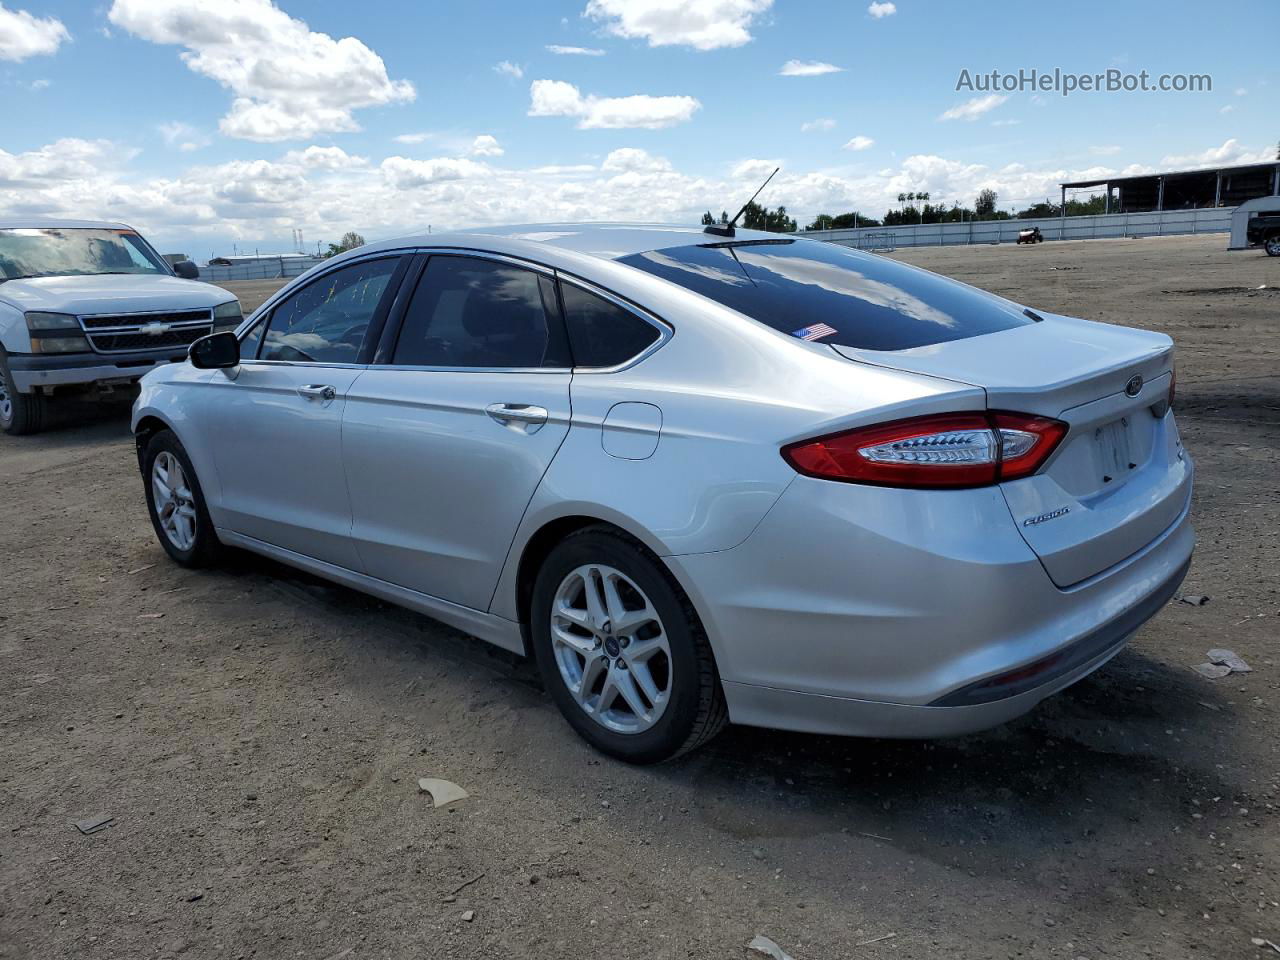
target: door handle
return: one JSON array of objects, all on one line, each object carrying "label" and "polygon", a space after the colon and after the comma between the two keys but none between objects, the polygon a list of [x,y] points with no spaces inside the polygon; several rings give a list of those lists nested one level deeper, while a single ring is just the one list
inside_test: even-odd
[{"label": "door handle", "polygon": [[335,399],[337,394],[335,387],[331,385],[315,384],[301,385],[296,389],[299,395],[309,400],[319,400],[325,402],[329,402]]},{"label": "door handle", "polygon": [[495,403],[486,406],[486,413],[495,421],[504,426],[512,427],[517,424],[523,424],[527,426],[527,432],[534,432],[548,421],[549,414],[546,408],[539,406],[523,404]]}]

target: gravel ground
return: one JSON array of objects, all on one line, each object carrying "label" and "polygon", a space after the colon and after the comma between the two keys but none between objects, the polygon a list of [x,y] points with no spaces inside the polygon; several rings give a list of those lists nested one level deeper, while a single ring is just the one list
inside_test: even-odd
[{"label": "gravel ground", "polygon": [[[1222,236],[919,250],[894,255],[1047,309],[1164,330],[1179,341],[1178,419],[1199,471],[1194,511],[1201,543],[1185,591],[1212,597],[1206,606],[1168,605],[1111,664],[1019,721],[982,735],[941,742],[856,741],[733,728],[697,754],[658,768],[633,769],[592,754],[561,720],[529,666],[421,617],[246,555],[215,571],[188,572],[169,563],[150,532],[123,408],[66,409],[61,425],[36,438],[0,438],[0,958],[637,958],[740,958],[754,934],[767,934],[800,960],[855,958],[1265,957],[1250,938],[1280,940],[1278,803],[1277,532],[1280,455],[1280,260],[1224,251]],[[1210,682],[1190,670],[1210,647],[1233,648],[1255,671]],[[458,781],[472,797],[434,810],[415,784],[428,775]],[[100,814],[115,818],[104,830],[83,836],[73,823]],[[233,284],[251,307],[264,288]]]}]

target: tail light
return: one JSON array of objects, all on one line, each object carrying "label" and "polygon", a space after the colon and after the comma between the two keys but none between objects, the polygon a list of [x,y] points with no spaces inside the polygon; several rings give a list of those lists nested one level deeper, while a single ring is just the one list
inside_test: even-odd
[{"label": "tail light", "polygon": [[1068,425],[1058,420],[1015,413],[987,412],[924,416],[845,431],[783,446],[781,453],[786,461],[800,473],[819,478],[872,485],[915,488],[958,488],[983,486],[1024,477],[1037,472],[1066,434]]}]

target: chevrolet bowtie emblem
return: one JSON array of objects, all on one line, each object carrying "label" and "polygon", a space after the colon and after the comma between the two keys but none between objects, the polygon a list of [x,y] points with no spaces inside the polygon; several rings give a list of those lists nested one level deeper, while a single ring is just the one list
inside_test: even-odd
[{"label": "chevrolet bowtie emblem", "polygon": [[169,324],[158,322],[146,323],[140,327],[138,333],[151,336],[158,336],[168,332],[171,329]]}]

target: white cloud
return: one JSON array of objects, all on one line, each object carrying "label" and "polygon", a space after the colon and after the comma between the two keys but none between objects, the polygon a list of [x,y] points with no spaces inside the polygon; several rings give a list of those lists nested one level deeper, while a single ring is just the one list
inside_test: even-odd
[{"label": "white cloud", "polygon": [[1234,112],[1235,108],[1234,105],[1228,104],[1219,109],[1219,113],[1224,114]]},{"label": "white cloud", "polygon": [[601,170],[613,172],[665,172],[673,170],[670,161],[665,158],[652,155],[640,148],[618,148],[608,154],[601,166]]},{"label": "white cloud", "polygon": [[175,122],[159,124],[157,129],[167,145],[183,152],[193,152],[207,146],[210,142],[210,138],[197,128],[185,122],[175,121]]},{"label": "white cloud", "polygon": [[844,68],[829,63],[817,61],[802,61],[793,59],[786,62],[779,71],[780,76],[796,76],[801,77],[816,76],[838,72],[843,72]]},{"label": "white cloud", "polygon": [[512,62],[504,60],[494,65],[493,70],[502,75],[508,76],[518,80],[523,78],[524,74],[524,68]]},{"label": "white cloud", "polygon": [[536,80],[530,87],[531,102],[528,116],[570,116],[578,118],[578,129],[663,128],[688,121],[702,105],[697,99],[687,96],[658,96],[640,95],[612,98],[584,95],[573,85],[564,81]]},{"label": "white cloud", "polygon": [[1236,88],[1234,92],[1234,96],[1241,97],[1248,95],[1248,90],[1242,87],[1240,88]]},{"label": "white cloud", "polygon": [[496,138],[491,135],[477,135],[473,141],[469,151],[473,156],[492,157],[502,156],[505,152]]},{"label": "white cloud", "polygon": [[589,48],[577,46],[567,46],[555,44],[546,45],[546,50],[552,54],[561,55],[575,55],[596,57],[605,55],[606,51],[598,48]]},{"label": "white cloud", "polygon": [[1090,153],[1097,156],[1109,156],[1118,154],[1122,151],[1122,147],[1115,145],[1096,145],[1089,148]]},{"label": "white cloud", "polygon": [[[469,139],[428,160],[395,156],[354,157],[335,147],[316,145],[293,150],[265,148],[262,155],[223,163],[176,166],[157,176],[133,168],[133,151],[115,142],[65,139],[25,153],[0,152],[0,216],[34,215],[102,218],[131,222],[164,248],[220,252],[233,241],[274,251],[296,226],[314,240],[335,239],[351,228],[374,240],[420,233],[428,223],[440,230],[486,224],[602,220],[638,220],[696,224],[705,208],[735,210],[778,164],[768,157],[741,160],[719,175],[703,176],[684,171],[664,157],[633,147],[618,148],[593,164],[576,161],[530,167],[496,166],[499,161],[466,156]],[[1078,167],[1012,164],[991,166],[934,155],[914,155],[874,172],[845,175],[788,168],[776,176],[759,200],[773,207],[782,204],[803,224],[822,212],[833,214],[859,209],[872,216],[895,206],[898,192],[931,192],[934,203],[971,203],[981,188],[996,189],[1002,210],[1054,197],[1060,182],[1149,173],[1174,164],[1131,164],[1119,169],[1099,162]],[[1265,159],[1268,146],[1259,142],[1255,151],[1230,141],[1202,154],[1164,158],[1175,164],[1237,162],[1256,156]]]},{"label": "white cloud", "polygon": [[946,110],[938,119],[942,120],[964,119],[962,120],[973,121],[1007,101],[1007,96],[996,94],[990,94],[985,96],[973,98],[964,103]]},{"label": "white cloud", "polygon": [[992,121],[991,125],[995,127],[1018,126],[1022,121],[1015,119],[1000,119]]},{"label": "white cloud", "polygon": [[867,9],[868,14],[873,18],[880,19],[896,14],[897,10],[896,5],[892,2],[872,2]]},{"label": "white cloud", "polygon": [[865,136],[859,135],[854,137],[844,144],[843,149],[857,152],[866,150],[873,146],[875,142],[874,139]]},{"label": "white cloud", "polygon": [[62,43],[70,41],[71,37],[64,24],[54,17],[39,18],[24,10],[10,10],[0,3],[0,60],[20,62],[31,57],[54,54]]},{"label": "white cloud", "polygon": [[1268,162],[1276,158],[1272,149],[1252,150],[1244,146],[1236,138],[1230,138],[1218,147],[1210,148],[1202,152],[1180,155],[1168,155],[1161,159],[1162,165],[1183,168],[1221,166]]},{"label": "white cloud", "polygon": [[48,88],[51,86],[51,81],[46,78],[40,78],[30,82],[27,87],[33,92],[38,92]]},{"label": "white cloud", "polygon": [[583,15],[603,22],[608,32],[625,38],[646,40],[649,46],[683,45],[703,50],[742,46],[752,39],[749,29],[756,18],[770,9],[774,0],[589,0]]},{"label": "white cloud", "polygon": [[431,137],[431,134],[426,132],[416,132],[397,135],[392,138],[395,142],[408,145],[422,143]]},{"label": "white cloud", "polygon": [[336,38],[311,30],[305,22],[290,17],[269,0],[238,0],[193,9],[188,0],[115,0],[107,16],[113,24],[153,43],[182,46],[181,60],[193,71],[215,80],[235,94],[231,109],[220,121],[220,130],[228,136],[262,142],[306,138],[322,133],[358,131],[353,110],[415,99],[415,90],[409,81],[391,81],[382,58],[355,37]]},{"label": "white cloud", "polygon": [[803,123],[801,127],[801,132],[805,133],[817,131],[828,131],[834,128],[836,124],[836,120],[829,118],[819,118],[812,121]]},{"label": "white cloud", "polygon": [[482,176],[488,171],[483,164],[463,158],[438,158],[426,160],[418,160],[396,156],[385,159],[380,166],[384,178],[391,187],[398,190],[412,189],[438,183]]},{"label": "white cloud", "polygon": [[341,147],[312,145],[302,150],[288,151],[281,160],[286,163],[299,164],[307,168],[332,171],[347,170],[366,166],[369,162],[366,158],[348,154]]}]

